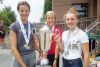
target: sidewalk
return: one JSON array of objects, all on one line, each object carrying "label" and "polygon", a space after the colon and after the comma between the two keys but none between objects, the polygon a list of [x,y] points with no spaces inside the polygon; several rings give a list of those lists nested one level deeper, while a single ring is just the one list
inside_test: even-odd
[{"label": "sidewalk", "polygon": [[2,49],[0,46],[0,67],[11,67],[12,58],[11,51],[10,49]]}]

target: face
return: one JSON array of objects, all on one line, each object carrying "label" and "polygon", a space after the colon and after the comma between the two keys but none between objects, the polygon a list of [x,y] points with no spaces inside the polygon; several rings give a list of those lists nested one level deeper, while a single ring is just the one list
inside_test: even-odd
[{"label": "face", "polygon": [[54,23],[55,25],[56,20],[55,16],[52,14],[48,14],[46,18],[47,25],[50,27],[53,27]]},{"label": "face", "polygon": [[69,29],[74,29],[77,25],[78,19],[75,14],[69,13],[67,14],[65,20],[66,18],[66,23]]},{"label": "face", "polygon": [[28,19],[28,18],[30,11],[28,6],[26,5],[22,5],[20,6],[19,7],[19,11],[18,11],[20,15],[21,20],[23,21],[27,21]]}]

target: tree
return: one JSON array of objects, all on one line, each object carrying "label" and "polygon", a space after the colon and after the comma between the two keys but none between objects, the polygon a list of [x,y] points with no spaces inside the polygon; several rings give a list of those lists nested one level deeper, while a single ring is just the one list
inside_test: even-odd
[{"label": "tree", "polygon": [[16,20],[16,16],[14,12],[14,11],[11,10],[11,7],[4,7],[6,8],[2,8],[4,9],[0,11],[0,20],[3,20],[5,22],[3,24],[5,29],[8,30],[9,25]]},{"label": "tree", "polygon": [[52,10],[52,0],[45,0],[44,3],[44,8],[42,17],[40,18],[42,23],[43,22],[44,22],[46,12]]},{"label": "tree", "polygon": [[53,10],[52,9],[52,0],[45,0],[44,9],[43,15],[44,14],[45,15],[47,11]]}]

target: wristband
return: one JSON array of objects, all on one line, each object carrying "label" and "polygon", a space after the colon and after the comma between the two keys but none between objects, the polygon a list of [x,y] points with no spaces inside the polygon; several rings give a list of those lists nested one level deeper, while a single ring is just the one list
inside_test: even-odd
[{"label": "wristband", "polygon": [[54,58],[54,60],[57,60],[57,58]]}]

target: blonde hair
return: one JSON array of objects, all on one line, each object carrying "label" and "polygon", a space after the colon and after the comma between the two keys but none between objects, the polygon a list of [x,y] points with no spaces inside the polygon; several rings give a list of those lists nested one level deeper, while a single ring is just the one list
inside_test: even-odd
[{"label": "blonde hair", "polygon": [[76,17],[79,18],[79,15],[75,7],[72,6],[67,12],[64,16],[64,20],[67,20],[65,19],[66,17],[66,16],[68,13],[75,14]]},{"label": "blonde hair", "polygon": [[48,11],[45,16],[45,19],[47,19],[47,16],[51,14],[52,15],[55,17],[56,20],[56,15],[54,11]]}]

